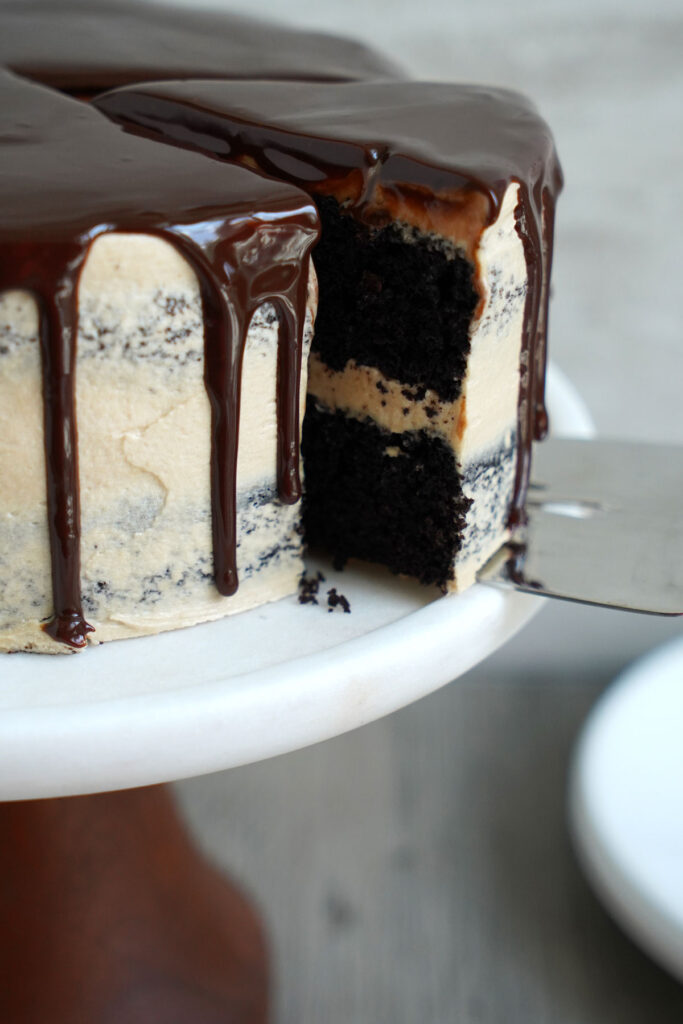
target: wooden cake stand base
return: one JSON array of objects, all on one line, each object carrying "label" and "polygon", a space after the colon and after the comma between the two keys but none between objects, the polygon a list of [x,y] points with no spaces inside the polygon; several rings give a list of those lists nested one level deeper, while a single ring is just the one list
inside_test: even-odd
[{"label": "wooden cake stand base", "polygon": [[168,787],[160,786],[98,795],[0,804],[0,1021],[7,1024],[263,1024],[267,1021],[267,950],[261,921],[245,896],[198,855],[177,816]]}]

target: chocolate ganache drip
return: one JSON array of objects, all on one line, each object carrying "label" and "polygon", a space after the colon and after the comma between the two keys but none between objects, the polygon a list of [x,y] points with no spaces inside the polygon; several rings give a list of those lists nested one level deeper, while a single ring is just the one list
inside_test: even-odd
[{"label": "chocolate ganache drip", "polygon": [[[130,129],[232,161],[241,162],[306,189],[311,195],[333,195],[348,213],[372,227],[394,220],[457,242],[477,267],[477,248],[483,231],[497,220],[508,186],[518,184],[517,228],[525,250],[528,280],[521,351],[516,480],[509,520],[523,520],[532,442],[544,438],[548,425],[544,399],[547,319],[555,199],[563,181],[550,130],[527,98],[507,90],[411,81],[322,84],[313,89],[301,83],[187,81],[134,86],[106,94],[95,101],[104,112]],[[474,278],[483,297],[482,283]]]},{"label": "chocolate ganache drip", "polygon": [[282,501],[295,502],[300,494],[298,465],[299,379],[310,249],[318,237],[318,214],[307,196],[289,185],[274,183],[244,169],[222,165],[198,155],[159,146],[126,134],[93,109],[0,71],[2,171],[0,195],[0,290],[27,289],[36,297],[39,309],[44,405],[48,519],[51,556],[54,615],[44,628],[53,638],[72,647],[83,647],[92,628],[84,619],[80,589],[80,514],[76,388],[79,277],[93,240],[111,231],[158,235],[175,246],[191,264],[199,280],[205,323],[205,379],[212,410],[211,491],[216,585],[222,594],[233,594],[237,586],[235,488],[242,360],[249,323],[257,307],[269,301],[275,306],[280,321],[278,367],[278,488]]},{"label": "chocolate ganache drip", "polygon": [[54,639],[73,647],[85,646],[87,633],[94,631],[84,618],[81,605],[80,580],[80,499],[78,471],[75,394],[77,317],[76,302],[78,279],[87,251],[88,239],[64,239],[61,245],[46,246],[32,242],[0,245],[0,290],[14,287],[28,289],[37,297],[39,312],[39,335],[42,365],[47,493],[47,512],[55,615],[45,628]]},{"label": "chocolate ganache drip", "polygon": [[[215,581],[219,592],[228,597],[237,591],[236,538],[236,482],[241,372],[248,326],[257,308],[267,303],[273,304],[279,320],[277,391],[278,438],[277,443],[277,481],[280,500],[293,505],[301,496],[299,465],[299,388],[308,279],[308,261],[301,258],[302,238],[288,225],[278,241],[278,257],[269,261],[258,260],[262,241],[249,221],[243,230],[208,242],[204,223],[198,229],[172,230],[175,242],[194,268],[200,284],[205,330],[205,380],[212,411],[211,482]],[[273,245],[273,229],[269,233]]]}]

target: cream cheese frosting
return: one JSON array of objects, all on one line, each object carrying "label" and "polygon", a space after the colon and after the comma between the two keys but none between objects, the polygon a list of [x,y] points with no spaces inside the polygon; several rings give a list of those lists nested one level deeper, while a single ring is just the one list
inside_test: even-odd
[{"label": "cream cheese frosting", "polygon": [[[107,234],[94,241],[81,276],[76,400],[78,413],[82,528],[82,591],[86,617],[95,630],[90,639],[95,642],[175,628],[237,612],[294,591],[303,566],[297,507],[279,502],[276,475],[277,425],[276,394],[278,322],[272,306],[259,307],[250,325],[244,357],[237,480],[238,560],[239,590],[226,601],[213,586],[209,465],[210,455],[210,409],[204,381],[204,328],[198,283],[191,268],[173,246],[156,236]],[[0,294],[0,519],[3,541],[0,547],[0,650],[27,649],[52,652],[69,650],[41,630],[52,609],[46,499],[38,313],[34,297],[22,290]],[[317,295],[311,273],[304,345],[309,350]],[[304,408],[305,389],[301,390],[300,419]]]}]

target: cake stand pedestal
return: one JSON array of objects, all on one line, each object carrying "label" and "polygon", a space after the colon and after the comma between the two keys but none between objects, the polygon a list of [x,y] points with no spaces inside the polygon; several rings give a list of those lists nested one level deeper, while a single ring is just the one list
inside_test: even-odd
[{"label": "cake stand pedestal", "polygon": [[[187,630],[105,645],[71,658],[17,654],[3,659],[0,678],[0,802],[0,866],[0,1020],[5,1024],[257,1024],[266,1021],[267,972],[263,930],[247,899],[196,855],[176,817],[167,789],[153,784],[224,769],[289,751],[340,734],[407,705],[459,676],[488,656],[526,624],[544,602],[534,596],[477,585],[461,596],[440,598],[436,592],[369,567],[351,567],[342,574],[316,563],[325,576],[319,606],[300,607],[294,598]],[[549,403],[554,431],[583,437],[591,432],[591,419],[571,386],[552,367],[549,376]],[[327,613],[325,590],[333,586],[350,600],[353,614]]]},{"label": "cake stand pedestal", "polygon": [[177,816],[168,786],[158,786],[105,794],[0,804],[0,1019],[7,1024],[249,1024],[265,1024],[267,1017],[267,961],[265,935],[257,914],[244,895],[198,856]]}]

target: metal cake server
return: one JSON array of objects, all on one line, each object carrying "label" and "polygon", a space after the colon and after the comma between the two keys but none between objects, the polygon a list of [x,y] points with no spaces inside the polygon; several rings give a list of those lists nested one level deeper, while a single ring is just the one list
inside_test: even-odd
[{"label": "metal cake server", "polygon": [[525,592],[603,606],[664,615],[683,614],[683,447],[615,441],[560,439],[551,438],[534,448],[532,475],[527,501],[528,523],[515,531],[510,541],[499,550],[477,575],[480,582],[513,587]]}]

